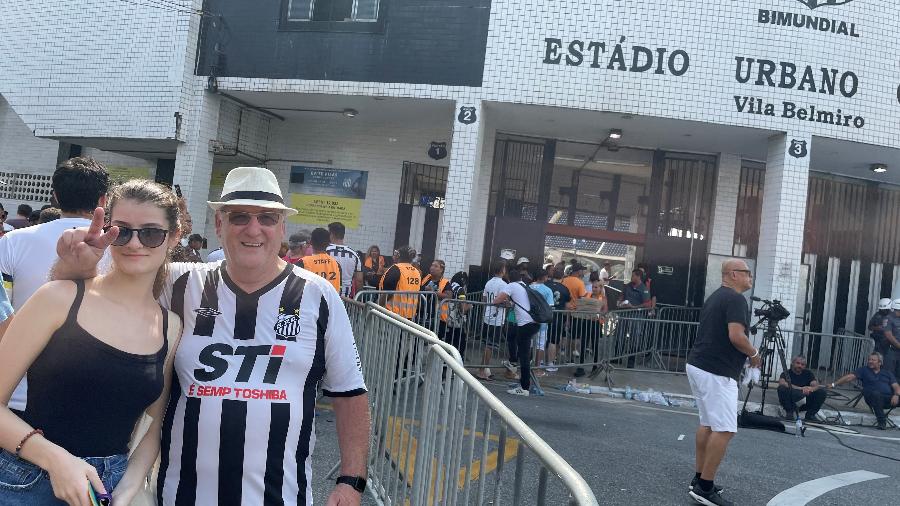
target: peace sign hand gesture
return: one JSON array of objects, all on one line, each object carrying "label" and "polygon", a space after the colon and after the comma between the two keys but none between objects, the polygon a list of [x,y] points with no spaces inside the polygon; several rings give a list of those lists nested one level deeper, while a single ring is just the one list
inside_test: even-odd
[{"label": "peace sign hand gesture", "polygon": [[87,228],[81,227],[64,231],[57,244],[57,254],[59,259],[53,269],[52,279],[76,279],[92,277],[96,275],[96,267],[106,249],[118,237],[119,229],[115,226],[110,227],[107,231],[103,231],[104,219],[104,210],[101,206],[94,210],[91,225]]}]

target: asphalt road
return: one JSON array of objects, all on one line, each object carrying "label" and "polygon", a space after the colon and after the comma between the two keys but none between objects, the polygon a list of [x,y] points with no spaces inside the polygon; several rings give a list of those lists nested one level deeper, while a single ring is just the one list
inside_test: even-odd
[{"label": "asphalt road", "polygon": [[[688,409],[661,407],[643,403],[548,390],[545,397],[514,397],[505,393],[506,383],[494,382],[487,386],[584,477],[601,504],[632,505],[694,505],[687,493],[687,486],[693,474],[694,434],[697,424],[696,412]],[[802,438],[766,431],[740,429],[731,446],[715,482],[726,488],[725,496],[739,505],[766,505],[780,493],[808,481],[855,471],[865,471],[882,474],[889,477],[839,487],[809,500],[808,505],[881,505],[900,504],[900,463],[850,450],[844,447],[830,434],[812,429]],[[317,504],[324,504],[331,484],[323,479],[338,455],[334,429],[333,413],[327,409],[320,409],[317,421],[318,442],[314,462],[314,493]],[[840,435],[845,443],[856,448],[900,458],[900,430],[881,432],[864,428],[859,436]],[[524,504],[533,504],[538,472],[531,455],[526,460]],[[507,498],[515,461],[506,463],[501,486]],[[551,488],[548,504],[564,504],[565,498],[558,484]],[[784,504],[803,504],[802,500],[822,491],[823,484]]]}]

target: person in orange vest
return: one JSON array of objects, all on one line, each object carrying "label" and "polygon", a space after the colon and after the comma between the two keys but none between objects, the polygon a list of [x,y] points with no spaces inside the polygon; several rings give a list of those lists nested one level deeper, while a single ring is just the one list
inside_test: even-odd
[{"label": "person in orange vest", "polygon": [[381,256],[380,249],[377,245],[371,245],[365,258],[363,266],[364,270],[364,278],[365,283],[371,286],[377,286],[378,282],[385,271],[385,259]]},{"label": "person in orange vest", "polygon": [[[379,290],[413,292],[418,292],[421,285],[421,276],[419,270],[411,262],[416,253],[414,249],[408,246],[404,246],[397,249],[398,262],[386,270],[379,283]],[[400,316],[411,320],[415,317],[419,299],[419,295],[387,294],[380,297],[380,304],[391,311]]]},{"label": "person in orange vest", "polygon": [[[436,293],[434,300],[435,311],[440,315],[439,327],[437,333],[439,337],[443,339],[446,329],[449,312],[449,305],[440,303],[444,300],[452,297],[452,292],[449,285],[449,280],[444,277],[445,269],[445,262],[442,260],[434,260],[431,264],[429,270],[429,274],[423,278],[420,289],[424,292],[432,292]],[[427,327],[432,315],[427,315],[423,320]]]},{"label": "person in orange vest", "polygon": [[313,250],[313,254],[302,258],[298,261],[296,265],[321,276],[334,286],[339,294],[341,290],[341,267],[335,259],[325,252],[330,243],[330,238],[329,231],[323,228],[317,228],[310,234],[310,240]]}]

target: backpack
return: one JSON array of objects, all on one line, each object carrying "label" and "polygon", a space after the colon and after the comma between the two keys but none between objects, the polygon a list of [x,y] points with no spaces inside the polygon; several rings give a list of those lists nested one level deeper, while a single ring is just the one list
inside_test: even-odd
[{"label": "backpack", "polygon": [[[530,307],[532,309],[526,311],[536,323],[550,323],[553,319],[553,310],[541,294],[524,283],[519,282],[525,290],[528,296]],[[514,303],[522,309],[526,309],[513,300]]]}]

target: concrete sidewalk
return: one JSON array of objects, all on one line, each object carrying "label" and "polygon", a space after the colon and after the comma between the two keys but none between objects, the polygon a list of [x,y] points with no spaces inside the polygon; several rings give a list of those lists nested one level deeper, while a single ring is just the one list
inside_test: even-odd
[{"label": "concrete sidewalk", "polygon": [[[673,406],[697,407],[685,374],[677,374],[626,369],[614,369],[608,373],[601,371],[593,380],[586,376],[576,379],[576,392],[593,395],[603,395],[616,398],[623,398],[628,394],[635,400]],[[862,399],[855,407],[849,405],[849,400],[859,395],[858,389],[839,390],[846,398],[829,397],[818,414],[819,419],[838,424],[872,426],[876,425],[876,418]],[[550,373],[537,379],[543,389],[563,389],[572,380],[575,367],[562,367],[555,373]],[[765,393],[764,414],[782,419],[784,413],[779,404],[777,393],[777,382],[771,382],[769,388]],[[764,390],[755,385],[750,395],[746,409],[751,412],[758,412]],[[747,390],[743,385],[740,389],[740,403],[743,403]],[[895,424],[900,425],[900,415],[894,413],[890,418]],[[585,370],[590,375],[590,366]]]}]

